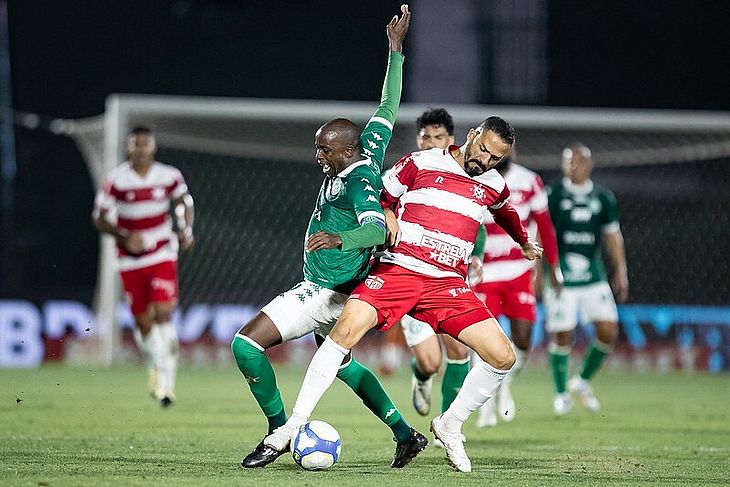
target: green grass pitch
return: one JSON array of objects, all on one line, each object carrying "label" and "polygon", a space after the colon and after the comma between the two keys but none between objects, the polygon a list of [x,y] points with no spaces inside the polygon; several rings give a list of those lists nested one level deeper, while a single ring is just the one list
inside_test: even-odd
[{"label": "green grass pitch", "polygon": [[[336,381],[312,417],[330,422],[342,435],[343,449],[339,464],[325,472],[306,472],[297,467],[288,454],[264,469],[246,470],[237,467],[241,457],[257,444],[265,429],[263,417],[234,364],[229,368],[186,368],[180,371],[177,405],[164,411],[145,393],[146,372],[140,367],[121,367],[108,370],[49,366],[36,370],[0,370],[0,485],[54,486],[59,485],[306,485],[313,486],[338,485],[435,485],[439,483],[492,485],[723,484],[730,482],[730,376],[625,374],[609,371],[599,376],[593,386],[605,409],[595,416],[577,406],[573,414],[556,420],[551,413],[552,388],[548,370],[537,364],[527,369],[513,386],[518,405],[517,420],[486,430],[476,429],[473,417],[464,429],[474,472],[461,475],[446,465],[443,452],[430,446],[410,465],[398,471],[388,467],[394,448],[390,432],[373,417],[344,385]],[[409,378],[405,369],[383,383],[413,426],[427,434],[429,419],[418,416],[411,408]],[[288,410],[291,406],[305,369],[279,366],[277,372]]]}]

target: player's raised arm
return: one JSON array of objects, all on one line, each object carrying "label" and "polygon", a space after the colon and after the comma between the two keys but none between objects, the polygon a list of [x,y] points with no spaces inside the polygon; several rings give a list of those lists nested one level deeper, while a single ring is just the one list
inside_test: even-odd
[{"label": "player's raised arm", "polygon": [[388,63],[380,103],[377,109],[363,131],[361,138],[361,150],[363,155],[372,159],[377,164],[379,171],[383,165],[386,149],[392,136],[393,127],[396,121],[402,88],[402,77],[404,58],[402,51],[402,45],[409,28],[411,14],[407,5],[401,5],[401,17],[394,16],[386,27],[389,46],[389,52]]}]

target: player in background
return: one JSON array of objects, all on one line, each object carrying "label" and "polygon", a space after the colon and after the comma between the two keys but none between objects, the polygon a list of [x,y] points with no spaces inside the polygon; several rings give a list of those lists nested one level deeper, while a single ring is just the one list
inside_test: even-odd
[{"label": "player in background", "polygon": [[469,372],[462,388],[448,410],[431,422],[431,431],[444,444],[449,462],[460,471],[471,472],[471,463],[464,449],[461,427],[471,414],[489,398],[516,360],[512,344],[489,311],[466,284],[467,266],[474,240],[487,212],[492,212],[496,219],[520,244],[527,259],[541,257],[542,249],[530,240],[515,211],[508,202],[509,191],[502,177],[495,171],[489,171],[510,149],[514,141],[514,132],[511,126],[499,117],[490,117],[468,132],[466,143],[460,147],[416,152],[403,157],[383,179],[384,190],[380,197],[384,208],[396,205],[397,218],[402,232],[400,242],[386,251],[365,281],[356,287],[336,324],[311,361],[289,420],[264,439],[265,444],[276,450],[285,450],[298,428],[308,420],[316,405],[334,380],[340,364],[367,331],[373,328],[386,329],[398,322],[406,313],[431,325],[435,331],[448,334],[475,350],[482,359]]},{"label": "player in background", "polygon": [[[448,335],[438,336],[428,324],[405,315],[400,322],[406,342],[414,355],[411,361],[412,375],[412,401],[415,409],[422,416],[428,415],[431,408],[433,377],[440,369],[442,362],[441,341],[446,352],[446,364],[441,389],[442,394],[441,413],[446,410],[456,396],[469,370],[469,349],[457,340]],[[454,120],[444,108],[426,110],[416,121],[417,134],[416,141],[419,150],[429,150],[435,148],[444,150],[454,144]],[[475,247],[473,255],[482,255],[484,238]],[[475,256],[475,265],[480,265],[481,259]],[[439,441],[434,441],[435,446],[442,446]]]},{"label": "player in background", "polygon": [[[132,129],[127,139],[128,160],[110,172],[96,196],[93,221],[99,231],[113,236],[116,241],[121,278],[135,321],[134,339],[147,361],[150,390],[164,408],[173,404],[179,345],[176,331],[171,319],[178,297],[177,257],[179,249],[186,251],[193,246],[193,200],[181,173],[174,167],[155,161],[157,147],[155,137],[149,127],[139,126]],[[172,207],[176,216],[176,233],[169,212]]]},{"label": "player in background", "polygon": [[[286,423],[287,419],[273,369],[264,352],[268,348],[313,332],[320,344],[337,320],[351,291],[367,276],[373,248],[385,242],[385,218],[379,202],[379,194],[382,187],[381,172],[387,146],[392,136],[401,94],[403,56],[402,44],[409,27],[410,15],[407,5],[403,5],[401,18],[395,16],[386,27],[390,50],[381,103],[361,134],[350,120],[336,119],[324,124],[315,135],[316,159],[325,175],[308,228],[304,252],[304,280],[272,300],[250,321],[241,328],[232,341],[231,348],[237,364],[268,421],[268,434]],[[375,415],[391,429],[397,443],[391,467],[401,468],[410,462],[427,444],[426,438],[411,428],[394,405],[373,372],[348,355],[341,358],[335,374],[352,389]],[[287,450],[289,446],[273,449],[262,441],[242,460],[241,465],[248,468],[261,467],[272,462]]]},{"label": "player in background", "polygon": [[[489,218],[485,223],[486,237],[480,283],[473,286],[474,292],[484,301],[495,316],[505,315],[510,321],[511,338],[515,346],[516,363],[492,398],[480,409],[477,426],[495,426],[498,417],[507,422],[514,420],[516,412],[515,404],[511,391],[511,383],[523,368],[529,356],[533,327],[536,317],[536,307],[534,262],[525,260],[522,256],[519,248],[510,237],[493,219]],[[510,203],[518,213],[523,224],[533,239],[537,234],[543,247],[551,287],[559,294],[562,281],[558,259],[558,251],[555,233],[548,209],[547,194],[542,180],[538,174],[514,162],[515,148],[494,168],[505,178],[510,191]]]},{"label": "player in background", "polygon": [[[598,412],[601,406],[588,382],[595,377],[605,358],[612,350],[618,335],[618,317],[611,287],[620,303],[627,299],[629,286],[623,238],[620,229],[617,203],[611,191],[593,183],[590,177],[594,164],[590,149],[583,144],[575,143],[564,149],[562,155],[562,170],[565,177],[548,189],[549,209],[557,236],[560,265],[564,279],[564,286],[559,294],[552,288],[546,288],[544,294],[546,309],[546,330],[551,333],[550,350],[550,361],[557,394],[554,400],[554,413],[559,416],[571,412],[573,404],[568,391],[576,393],[587,410]],[[567,381],[569,356],[579,313],[586,320],[595,324],[596,338],[587,351],[580,374]],[[600,254],[603,243],[612,263],[613,274],[610,287]]]}]

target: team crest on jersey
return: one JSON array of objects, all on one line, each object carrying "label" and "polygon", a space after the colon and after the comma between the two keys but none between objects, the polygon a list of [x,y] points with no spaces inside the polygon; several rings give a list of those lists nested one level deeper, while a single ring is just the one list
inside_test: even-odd
[{"label": "team crest on jersey", "polygon": [[331,182],[327,191],[327,199],[332,200],[336,198],[342,190],[344,186],[342,179],[336,177],[331,180]]},{"label": "team crest on jersey", "polygon": [[471,189],[473,197],[480,201],[483,201],[486,195],[486,191],[485,190],[482,186],[475,184]]},{"label": "team crest on jersey", "polygon": [[381,278],[377,276],[368,276],[365,281],[365,285],[370,289],[375,290],[381,289],[382,288],[385,281]]},{"label": "team crest on jersey", "polygon": [[164,198],[166,194],[166,192],[165,188],[161,187],[154,187],[152,191],[152,198],[156,200],[160,200]]}]

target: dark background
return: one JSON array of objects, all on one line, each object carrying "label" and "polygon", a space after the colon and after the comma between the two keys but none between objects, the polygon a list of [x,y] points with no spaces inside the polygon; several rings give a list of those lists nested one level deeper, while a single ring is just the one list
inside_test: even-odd
[{"label": "dark background", "polygon": [[[70,119],[103,113],[105,98],[111,93],[145,93],[247,97],[376,100],[380,92],[384,54],[383,25],[396,11],[400,2],[377,0],[367,2],[178,0],[174,1],[57,1],[15,0],[8,2],[14,109]],[[730,43],[725,2],[552,1],[548,3],[548,85],[546,105],[730,110],[730,71],[727,54]],[[18,176],[14,187],[16,203],[0,248],[0,297],[20,297],[36,300],[67,297],[90,302],[96,271],[97,235],[89,222],[94,190],[87,170],[72,140],[41,130],[17,128],[16,133]],[[484,90],[480,103],[502,103]],[[433,33],[448,42],[448,31]],[[418,15],[418,1],[411,4],[414,15]],[[404,102],[414,96],[405,89]]]}]

